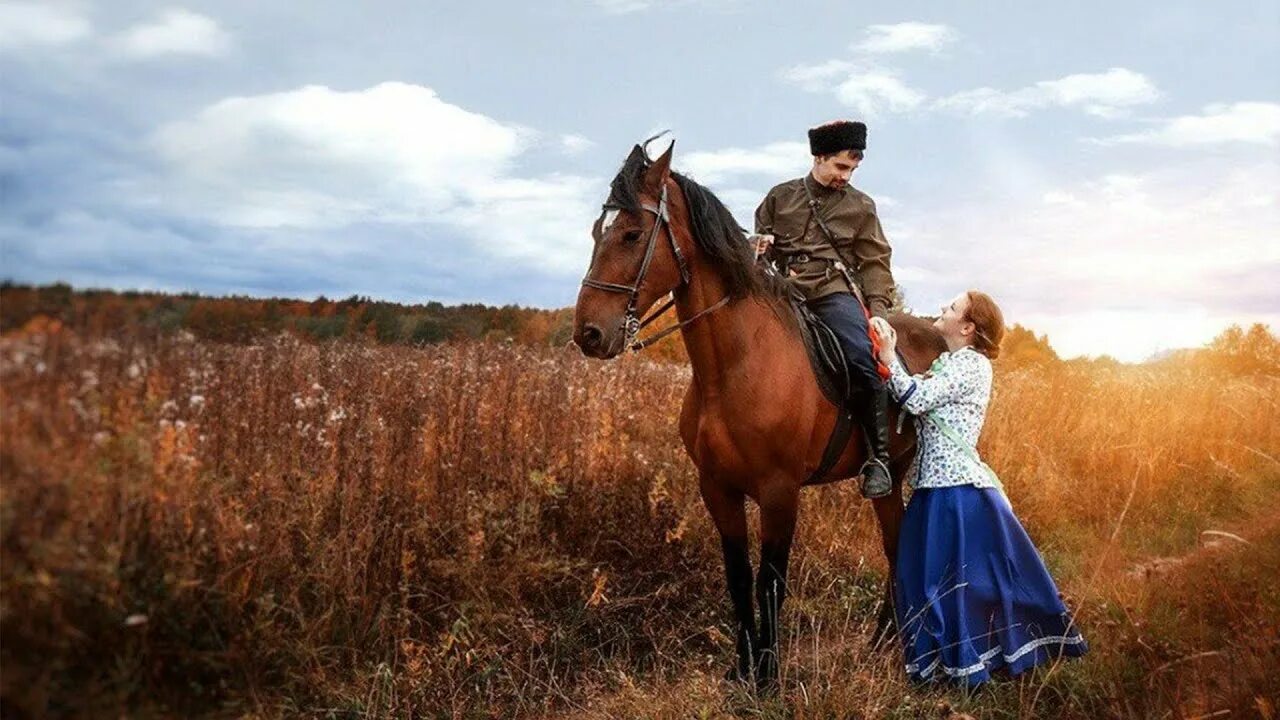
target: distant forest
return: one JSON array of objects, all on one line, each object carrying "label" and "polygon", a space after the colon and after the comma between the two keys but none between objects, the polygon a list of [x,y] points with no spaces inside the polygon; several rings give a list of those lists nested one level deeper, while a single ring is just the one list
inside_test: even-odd
[{"label": "distant forest", "polygon": [[[506,305],[497,307],[480,304],[444,305],[438,302],[404,304],[382,301],[358,295],[336,300],[322,296],[312,300],[234,296],[213,297],[192,293],[75,289],[64,283],[33,287],[7,282],[0,286],[0,332],[8,333],[40,317],[57,321],[73,331],[97,335],[123,331],[187,331],[204,340],[233,343],[251,343],[265,335],[287,332],[312,341],[368,341],[384,344],[426,345],[450,341],[483,340],[547,347],[564,346],[572,340],[573,307],[552,310]],[[680,361],[685,357],[678,337],[671,337],[648,351],[658,358]]]},{"label": "distant forest", "polygon": [[[203,340],[246,344],[284,331],[311,341],[359,341],[383,344],[423,345],[452,341],[487,341],[516,343],[533,347],[561,347],[572,340],[573,308],[547,309],[469,304],[447,306],[437,302],[398,304],[355,295],[337,301],[322,296],[310,301],[290,298],[214,297],[191,293],[175,294],[143,291],[77,290],[65,283],[36,286],[0,283],[0,334],[53,322],[73,331],[102,336],[122,332],[175,332],[184,330]],[[1156,363],[1190,363],[1240,374],[1280,374],[1280,341],[1266,325],[1256,324],[1248,328],[1230,326],[1204,348],[1164,353]],[[1062,363],[1046,336],[1016,324],[1008,329],[998,364],[1005,367]],[[674,362],[687,361],[679,335],[675,333],[644,352],[653,359]],[[675,323],[674,312],[653,325],[655,330]],[[1114,364],[1115,360],[1105,357],[1094,360],[1073,360],[1067,362]]]}]

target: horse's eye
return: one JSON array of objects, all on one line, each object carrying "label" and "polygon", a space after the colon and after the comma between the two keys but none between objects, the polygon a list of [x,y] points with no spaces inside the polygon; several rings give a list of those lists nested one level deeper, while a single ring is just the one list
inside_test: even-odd
[{"label": "horse's eye", "polygon": [[632,244],[636,243],[640,240],[641,232],[638,230],[631,230],[626,232],[625,231],[623,238],[625,243]]}]

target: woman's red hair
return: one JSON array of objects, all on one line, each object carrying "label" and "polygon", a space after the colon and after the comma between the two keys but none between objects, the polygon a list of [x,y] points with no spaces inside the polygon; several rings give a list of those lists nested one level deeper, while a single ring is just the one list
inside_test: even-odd
[{"label": "woman's red hair", "polygon": [[992,360],[999,356],[1000,348],[1005,332],[1005,326],[1002,312],[991,297],[985,293],[975,290],[971,290],[966,293],[969,304],[964,318],[975,325],[974,348]]}]

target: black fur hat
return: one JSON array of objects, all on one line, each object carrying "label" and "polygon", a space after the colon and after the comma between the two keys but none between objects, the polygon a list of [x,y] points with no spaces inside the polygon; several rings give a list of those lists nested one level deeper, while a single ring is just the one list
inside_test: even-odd
[{"label": "black fur hat", "polygon": [[811,152],[814,156],[835,154],[845,150],[852,150],[863,151],[866,147],[866,139],[867,127],[863,122],[841,120],[830,122],[808,130],[808,134]]}]

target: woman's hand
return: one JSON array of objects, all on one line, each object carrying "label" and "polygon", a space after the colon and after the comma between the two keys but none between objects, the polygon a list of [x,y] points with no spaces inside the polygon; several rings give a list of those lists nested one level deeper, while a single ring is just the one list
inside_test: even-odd
[{"label": "woman's hand", "polygon": [[884,318],[876,317],[872,317],[869,322],[879,338],[880,344],[880,359],[885,365],[889,365],[895,356],[896,342],[896,332],[890,324]]}]

